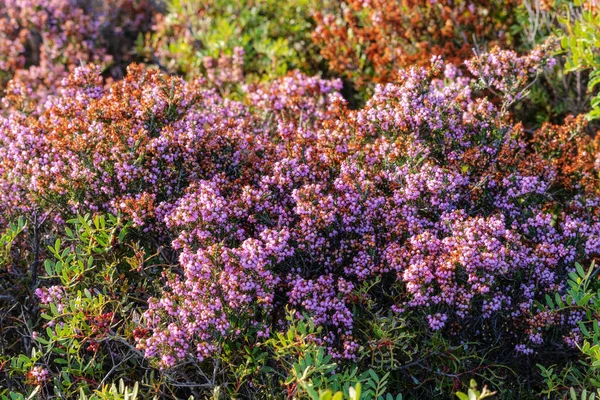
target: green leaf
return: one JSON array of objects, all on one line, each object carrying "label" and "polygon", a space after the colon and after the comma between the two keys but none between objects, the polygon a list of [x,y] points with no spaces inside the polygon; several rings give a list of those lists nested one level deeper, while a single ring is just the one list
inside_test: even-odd
[{"label": "green leaf", "polygon": [[372,379],[377,383],[379,383],[380,378],[378,376],[372,369],[369,369],[368,372]]},{"label": "green leaf", "polygon": [[577,305],[582,306],[584,306],[588,304],[590,300],[594,297],[594,294],[590,293],[589,293],[585,295],[577,302]]},{"label": "green leaf", "polygon": [[585,278],[586,276],[585,270],[583,268],[580,263],[575,263],[575,266],[578,273],[581,278]]},{"label": "green leaf", "polygon": [[41,389],[41,386],[39,385],[35,387],[35,388],[30,394],[27,398],[27,400],[31,400],[35,398]]},{"label": "green leaf", "polygon": [[556,308],[551,298],[547,293],[545,296],[545,299],[548,306],[552,309]]},{"label": "green leaf", "polygon": [[578,324],[578,325],[580,329],[584,334],[586,336],[590,336],[590,334],[588,330],[584,324],[583,321],[579,321]]},{"label": "green leaf", "polygon": [[310,386],[306,386],[306,390],[313,400],[319,400],[319,395],[314,388]]},{"label": "green leaf", "polygon": [[349,390],[350,400],[360,400],[361,392],[361,386],[360,382],[357,382],[355,386],[350,388]]},{"label": "green leaf", "polygon": [[47,275],[51,276],[52,275],[54,274],[53,267],[54,264],[49,260],[45,260],[44,265]]},{"label": "green leaf", "polygon": [[588,88],[590,91],[593,90],[596,85],[600,84],[600,70],[596,70],[590,73],[590,79],[588,83]]},{"label": "green leaf", "polygon": [[557,292],[555,295],[555,299],[556,303],[560,308],[564,308],[564,304],[562,300],[560,295]]},{"label": "green leaf", "polygon": [[326,391],[321,393],[319,397],[319,400],[331,400],[333,395],[332,396],[332,392],[330,390],[326,390]]}]

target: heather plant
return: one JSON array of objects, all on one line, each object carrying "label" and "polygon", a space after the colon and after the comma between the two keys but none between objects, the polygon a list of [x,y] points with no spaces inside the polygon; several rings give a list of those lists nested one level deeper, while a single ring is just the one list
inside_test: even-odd
[{"label": "heather plant", "polygon": [[107,0],[87,2],[74,0],[54,0],[50,1],[30,0],[7,0],[0,3],[0,50],[0,92],[8,103],[12,96],[24,95],[31,107],[55,92],[56,84],[76,67],[82,64],[93,63],[110,70],[109,76],[121,77],[123,65],[130,62],[134,39],[138,32],[149,29],[153,4],[144,0]]},{"label": "heather plant", "polygon": [[[381,85],[363,110],[329,112],[316,128],[278,121],[278,130],[272,140],[278,158],[264,174],[257,174],[239,191],[227,190],[227,181],[220,177],[191,185],[165,216],[167,227],[180,233],[173,246],[181,251],[182,276],[171,276],[164,297],[150,301],[146,319],[152,335],[139,341],[139,347],[165,367],[175,367],[191,353],[205,364],[221,351],[222,344],[250,331],[258,343],[278,327],[266,318],[281,319],[276,312],[286,303],[310,314],[316,324],[325,328],[319,338],[333,359],[356,360],[362,343],[354,318],[366,298],[376,296],[378,304],[389,304],[394,312],[425,320],[428,332],[448,332],[451,341],[478,342],[480,346],[490,346],[485,337],[494,337],[502,355],[507,349],[528,356],[541,349],[544,338],[543,328],[555,320],[533,306],[538,296],[562,290],[561,278],[576,259],[589,259],[597,254],[598,217],[596,213],[597,171],[580,159],[595,154],[594,143],[586,140],[577,122],[565,128],[570,136],[579,137],[568,161],[570,167],[558,169],[562,155],[548,150],[539,136],[529,141],[519,125],[511,126],[506,119],[506,110],[527,80],[496,82],[494,76],[525,77],[545,64],[544,57],[537,53],[522,59],[500,52],[496,56],[502,66],[486,73],[475,59],[469,66],[490,88],[503,91],[504,104],[499,109],[484,99],[472,98],[467,79],[434,79],[443,67],[438,61],[430,72],[414,69],[403,74],[403,85]],[[367,292],[357,292],[361,284],[374,282]],[[585,188],[570,182],[590,178]],[[560,129],[547,125],[538,135]],[[240,224],[239,217],[251,215]]]},{"label": "heather plant", "polygon": [[[224,191],[222,179],[199,182],[197,186],[191,186],[183,197],[175,203],[171,211],[165,218],[168,227],[182,231],[173,245],[183,250],[180,260],[184,268],[189,270],[189,274],[182,280],[177,279],[171,283],[173,296],[150,304],[151,325],[159,324],[162,318],[169,320],[174,311],[161,310],[167,303],[169,308],[178,303],[185,308],[185,313],[200,313],[206,320],[205,325],[208,329],[197,326],[179,326],[182,335],[177,339],[172,337],[168,341],[176,340],[183,356],[187,350],[187,338],[199,335],[205,339],[197,347],[197,354],[202,359],[216,350],[211,341],[232,330],[240,329],[230,325],[227,314],[232,312],[252,317],[254,315],[260,316],[271,311],[279,295],[274,289],[279,285],[288,286],[287,292],[288,302],[293,305],[305,304],[306,310],[313,313],[317,323],[331,324],[332,335],[324,340],[331,345],[341,339],[342,346],[339,351],[332,345],[331,350],[339,357],[352,358],[357,345],[352,338],[352,317],[347,302],[355,287],[350,279],[356,279],[360,282],[370,277],[391,272],[397,268],[412,299],[401,305],[397,305],[399,313],[406,307],[422,306],[430,302],[437,304],[449,301],[443,299],[446,295],[453,303],[466,295],[465,311],[458,313],[466,317],[471,297],[464,294],[457,293],[442,295],[436,300],[429,300],[429,293],[433,294],[435,289],[426,287],[433,280],[422,277],[422,273],[411,269],[404,271],[402,261],[411,259],[412,246],[417,246],[420,239],[432,241],[441,233],[428,232],[424,237],[417,213],[414,222],[406,222],[408,231],[415,230],[415,235],[402,245],[392,240],[380,256],[384,266],[379,266],[375,263],[373,251],[382,247],[371,244],[378,236],[373,236],[376,231],[386,232],[389,228],[383,228],[392,214],[397,216],[399,225],[409,212],[413,198],[419,204],[419,198],[406,193],[406,206],[400,197],[395,197],[380,191],[392,182],[384,184],[383,188],[377,190],[379,180],[386,182],[396,174],[400,174],[408,179],[405,184],[418,190],[420,181],[430,180],[439,175],[442,193],[456,193],[462,187],[468,187],[470,180],[465,174],[471,169],[468,165],[460,165],[458,171],[446,171],[436,164],[436,160],[451,164],[461,159],[458,154],[468,151],[479,136],[488,146],[497,146],[497,153],[487,154],[481,157],[503,156],[501,144],[506,133],[500,112],[496,112],[491,104],[480,99],[462,109],[488,109],[491,114],[485,123],[477,118],[461,114],[461,120],[453,122],[454,101],[461,97],[467,101],[468,89],[461,80],[446,87],[435,83],[424,88],[422,81],[427,79],[427,72],[414,70],[405,74],[406,84],[402,87],[387,86],[371,100],[366,109],[353,114],[349,113],[343,120],[343,126],[334,120],[326,121],[333,125],[329,129],[325,128],[328,133],[343,131],[343,127],[355,121],[361,123],[349,129],[357,130],[353,135],[339,134],[333,137],[329,136],[328,141],[334,140],[335,148],[346,149],[347,154],[339,152],[332,154],[327,153],[331,145],[320,147],[318,131],[311,134],[311,128],[299,128],[299,137],[283,142],[282,146],[289,147],[290,141],[299,140],[305,148],[296,155],[294,149],[287,150],[288,154],[287,158],[281,158],[281,152],[287,152],[282,148],[278,149],[280,159],[272,170],[276,174],[280,168],[289,177],[267,176],[258,181],[255,188],[251,186],[239,193]],[[379,165],[377,160],[362,152],[365,146],[360,142],[367,138],[371,129],[393,130],[396,124],[417,133],[421,123],[444,136],[438,138],[425,136],[422,142],[413,151],[410,136],[399,135],[397,146],[406,146],[404,151],[396,150],[397,154],[407,154],[425,152],[421,157],[431,157],[430,162],[419,166],[419,175],[426,174],[422,178],[411,172],[411,161],[401,158],[396,162],[401,165],[385,162],[395,166],[383,168]],[[439,208],[438,213],[448,212],[448,217],[452,216],[453,222],[447,221],[450,232],[455,229],[453,240],[447,242],[448,250],[431,252],[431,257],[440,258],[447,251],[452,254],[452,246],[460,246],[466,238],[461,240],[462,230],[479,229],[475,227],[493,224],[504,225],[506,217],[513,221],[519,214],[511,203],[510,196],[519,196],[519,189],[511,188],[532,180],[518,173],[503,179],[501,185],[507,187],[498,193],[502,200],[492,204],[505,212],[507,216],[492,216],[481,219],[465,218],[464,226],[457,222],[466,217],[452,205],[460,201],[458,197],[451,197],[445,201],[435,200],[434,194],[427,194],[428,202]],[[393,96],[410,99],[413,94],[417,99],[420,92],[432,98],[427,104],[439,104],[437,111],[436,122],[422,122],[424,117],[413,117],[417,104],[405,108],[402,102],[395,104],[392,100]],[[326,269],[324,274],[311,275],[312,268],[307,266],[304,274],[302,268],[297,272],[294,260],[309,249],[313,259],[322,251],[322,258],[316,258],[314,262],[323,263]],[[295,165],[310,164],[310,159],[305,158],[311,153],[320,163],[328,159],[332,169],[318,173],[322,168],[318,164],[314,165],[315,171],[311,174],[307,171],[298,176],[290,169]],[[174,332],[173,325],[166,330],[162,330],[160,335],[141,343],[150,355],[160,354],[160,349],[164,347],[162,335],[168,336]],[[234,216],[247,214],[250,210],[257,210],[260,214],[250,220],[259,225],[253,229],[258,229],[256,237],[248,236],[252,231],[249,226],[240,231]],[[221,300],[211,304],[210,309],[205,309],[202,305],[195,302],[188,305],[185,294],[189,290],[215,300],[215,293],[223,293]],[[472,280],[473,289],[486,293],[491,289],[487,286],[496,280],[481,270],[483,280]],[[429,314],[430,327],[435,330],[444,327],[447,316],[442,313]],[[346,241],[351,242],[344,245],[350,247],[335,259],[331,259],[327,254]],[[468,125],[457,129],[456,136],[447,136],[444,127],[455,123]],[[529,183],[534,193],[540,190],[545,190],[547,184],[534,180]],[[268,327],[262,328],[258,321],[254,322],[250,320],[243,322],[252,325],[257,324],[258,336],[268,335]],[[387,107],[396,107],[397,118],[405,118],[402,123],[388,120],[391,110]],[[279,270],[278,264],[285,265],[291,263],[284,271],[289,268],[295,273],[287,275],[273,272]],[[494,228],[489,232],[491,243],[497,242],[496,249],[502,246],[499,238],[493,236],[498,228]],[[173,364],[176,360],[175,353],[162,358],[163,365]],[[258,308],[248,308],[249,300],[256,297]],[[238,282],[229,277],[236,275],[236,271],[245,271]],[[288,223],[276,229],[278,221],[294,221],[298,218],[292,225]],[[368,115],[375,119],[378,128],[370,127]],[[524,62],[508,67],[515,71],[528,63]],[[308,152],[306,146],[310,146],[312,137],[316,139],[312,151]],[[320,183],[318,176],[324,176],[329,183]],[[474,138],[466,139],[467,132],[473,132]],[[489,312],[502,304],[489,305]],[[573,250],[565,252],[565,256],[577,254]],[[302,175],[307,174],[308,181],[303,183]],[[506,253],[506,264],[513,255]],[[330,198],[328,207],[323,203],[324,199]],[[280,206],[271,204],[275,200],[282,202]],[[355,213],[359,213],[364,217],[358,221]],[[294,136],[294,131],[287,130],[283,132]],[[365,220],[364,216],[371,212],[374,214]],[[317,305],[322,302],[328,305],[324,308]],[[402,184],[398,196],[405,191]],[[412,156],[413,163],[421,158]],[[286,185],[279,189],[271,185]],[[354,157],[351,148],[359,153]],[[368,166],[370,161],[371,168],[364,168],[363,163]],[[302,156],[302,162],[293,158]],[[533,59],[539,60],[538,55],[532,55]],[[421,222],[426,226],[434,222]],[[349,138],[360,141],[354,144]],[[367,226],[362,226],[363,221],[368,221]],[[449,150],[452,158],[447,160]],[[404,216],[397,215],[401,209]],[[533,189],[540,184],[542,189]],[[267,203],[259,199],[270,199]],[[496,122],[489,126],[489,120]],[[174,349],[172,343],[167,347]],[[234,209],[228,211],[228,205]],[[213,222],[219,225],[211,227]],[[344,260],[350,264],[344,266]],[[480,261],[485,265],[485,258]],[[442,102],[444,97],[448,103]],[[534,200],[532,207],[536,208]],[[320,212],[315,215],[317,208]]]},{"label": "heather plant", "polygon": [[[596,377],[597,333],[594,270],[580,271],[600,255],[600,167],[598,141],[586,134],[587,121],[582,116],[530,130],[512,120],[510,112],[528,95],[536,78],[554,66],[551,41],[525,55],[496,47],[467,61],[462,68],[433,56],[428,66],[400,70],[397,83],[378,84],[363,108],[352,110],[340,94],[342,81],[309,77],[297,71],[266,81],[246,80],[245,49],[215,53],[195,80],[167,75],[155,68],[132,65],[123,79],[106,85],[98,65],[80,66],[54,87],[54,93],[29,114],[27,92],[13,92],[10,107],[0,119],[0,226],[0,267],[2,295],[0,376],[7,387],[0,395],[85,398],[223,398],[396,399],[399,395],[429,398],[456,393],[459,398],[484,398],[496,390],[501,398],[526,398],[531,393],[566,395],[562,377],[579,396]],[[471,381],[482,382],[481,392]]]},{"label": "heather plant", "polygon": [[270,112],[292,124],[295,119],[301,124],[309,124],[325,116],[338,83],[297,75],[252,88],[257,109],[266,109],[255,113],[242,103],[223,98],[213,89],[204,89],[200,83],[186,84],[182,79],[163,75],[157,71],[131,66],[129,76],[106,89],[97,68],[89,66],[78,69],[58,89],[60,95],[46,103],[47,110],[40,116],[25,116],[17,111],[3,120],[4,126],[0,141],[2,145],[2,199],[3,215],[14,213],[31,213],[37,206],[46,211],[55,210],[54,217],[98,210],[125,213],[138,227],[162,218],[172,205],[166,204],[182,196],[187,186],[201,184],[203,179],[229,179],[241,186],[273,154],[268,142],[276,125]]},{"label": "heather plant", "polygon": [[427,66],[432,56],[439,56],[459,67],[473,55],[473,48],[484,49],[495,44],[511,44],[510,30],[519,1],[423,1],[419,0],[397,1],[380,0],[372,1],[351,1],[335,1],[328,7],[324,7],[315,14],[317,27],[311,34],[323,57],[327,60],[329,68],[347,79],[360,89],[374,82],[382,83],[394,81],[398,70],[416,65]]}]

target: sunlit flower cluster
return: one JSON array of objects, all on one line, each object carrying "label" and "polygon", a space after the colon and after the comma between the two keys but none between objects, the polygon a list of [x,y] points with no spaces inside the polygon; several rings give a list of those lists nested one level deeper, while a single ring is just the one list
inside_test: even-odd
[{"label": "sunlit flower cluster", "polygon": [[119,64],[130,51],[115,47],[113,43],[109,44],[109,39],[114,39],[114,43],[129,44],[138,31],[149,28],[152,10],[146,0],[104,0],[96,2],[90,2],[75,0],[1,0],[0,7],[0,92],[2,93],[4,106],[13,106],[31,111],[38,102],[43,102],[48,95],[55,94],[56,84],[76,67],[88,63],[93,63],[107,68],[112,65]]},{"label": "sunlit flower cluster", "polygon": [[[159,241],[170,241],[179,254],[179,271],[165,271],[166,291],[150,301],[144,320],[149,332],[138,337],[138,348],[168,368],[191,354],[203,360],[218,351],[220,341],[253,331],[260,340],[280,327],[286,305],[310,316],[323,328],[321,340],[335,357],[354,358],[362,340],[355,328],[354,314],[368,295],[384,310],[419,315],[427,329],[473,335],[497,328],[509,338],[511,347],[526,354],[544,341],[544,328],[570,318],[538,310],[533,302],[563,289],[563,278],[576,261],[586,261],[600,254],[600,216],[598,210],[598,170],[586,160],[596,158],[597,145],[583,134],[581,121],[575,120],[562,127],[546,126],[531,137],[491,101],[473,96],[472,83],[435,58],[430,69],[411,69],[400,73],[401,83],[379,86],[364,108],[350,111],[339,94],[340,82],[293,74],[270,83],[245,86],[245,97],[239,102],[224,97],[202,80],[191,83],[133,66],[126,78],[106,89],[94,68],[78,68],[63,84],[57,97],[49,101],[38,119],[12,115],[0,120],[2,207],[27,213],[33,206],[63,215],[84,210],[122,212]],[[524,65],[532,60],[497,51],[494,63]],[[539,139],[556,131],[556,143]],[[46,299],[53,294],[41,289],[39,298]]]}]

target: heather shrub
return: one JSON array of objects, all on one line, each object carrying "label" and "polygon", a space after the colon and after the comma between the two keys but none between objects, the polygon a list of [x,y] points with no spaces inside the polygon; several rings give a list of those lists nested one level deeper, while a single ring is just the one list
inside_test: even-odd
[{"label": "heather shrub", "polygon": [[[534,129],[513,119],[541,76],[556,67],[552,39],[524,55],[494,47],[457,66],[463,54],[455,47],[456,60],[434,56],[426,66],[400,69],[393,83],[377,84],[363,108],[353,109],[341,95],[342,81],[305,76],[290,59],[269,71],[254,54],[262,35],[241,43],[238,28],[262,27],[263,18],[306,10],[264,2],[248,8],[236,19],[223,12],[224,21],[237,27],[227,40],[214,39],[215,51],[196,60],[197,48],[169,67],[191,79],[168,75],[153,66],[130,65],[124,78],[107,84],[100,65],[79,66],[52,86],[52,94],[32,109],[30,92],[15,91],[6,99],[11,105],[0,118],[0,303],[0,383],[0,395],[9,398],[198,398],[387,399],[444,397],[454,393],[460,398],[516,398],[581,396],[597,383],[598,340],[596,271],[582,269],[600,256],[600,151],[584,116],[566,117],[560,124],[546,123]],[[216,23],[210,13],[229,4],[216,2],[178,19],[190,4],[173,2],[173,15],[162,22],[184,30],[195,22]],[[464,12],[465,24],[482,24],[484,36],[500,26],[472,19],[474,10],[437,3],[418,4],[430,13]],[[194,36],[182,36],[180,44],[171,46],[174,36],[145,37],[171,51]],[[132,32],[145,27],[141,19],[121,22]],[[510,6],[488,17],[510,21]],[[440,35],[456,35],[464,25],[457,24]]]},{"label": "heather shrub", "polygon": [[144,0],[107,0],[86,2],[74,0],[54,0],[50,1],[30,0],[5,0],[0,3],[0,93],[10,101],[11,95],[25,95],[29,104],[44,100],[48,94],[54,94],[57,83],[76,67],[82,64],[94,63],[110,70],[109,75],[120,77],[123,64],[129,63],[133,42],[138,32],[149,29],[152,11],[151,2]]},{"label": "heather shrub", "polygon": [[[216,351],[214,341],[241,327],[231,325],[229,314],[245,316],[239,323],[257,327],[259,339],[271,330],[260,322],[280,301],[305,308],[319,322],[329,327],[330,333],[323,338],[335,356],[353,359],[358,346],[353,335],[353,319],[349,306],[357,283],[396,274],[400,286],[385,289],[405,294],[407,300],[393,305],[396,312],[432,307],[427,319],[432,330],[444,328],[448,315],[436,311],[436,305],[454,307],[458,319],[469,316],[474,293],[482,294],[483,316],[506,306],[518,307],[511,312],[526,319],[527,312],[512,300],[499,300],[499,294],[508,290],[489,268],[499,268],[500,275],[508,274],[516,258],[525,267],[531,262],[559,266],[560,258],[532,259],[515,230],[519,223],[544,232],[558,242],[533,245],[559,249],[567,264],[583,253],[560,239],[562,232],[550,224],[553,216],[541,211],[560,198],[545,199],[544,194],[557,174],[550,165],[544,171],[548,178],[532,175],[533,164],[528,167],[518,137],[520,128],[507,126],[500,111],[484,99],[472,99],[464,80],[443,84],[424,71],[412,70],[405,74],[403,86],[383,86],[363,110],[326,120],[323,127],[281,129],[287,140],[276,146],[277,159],[263,177],[255,172],[255,180],[238,191],[229,190],[223,176],[191,185],[165,216],[166,226],[180,233],[173,246],[182,250],[180,260],[186,275],[170,282],[172,295],[150,304],[149,324],[164,327],[142,343],[148,354],[161,356],[163,365],[170,365],[187,352],[190,338],[201,338],[195,350],[200,360]],[[472,240],[467,232],[478,231],[484,242],[470,244],[479,250],[462,262],[473,268],[464,270],[466,281],[455,286],[455,258]],[[530,278],[545,280],[549,290],[556,290],[555,274],[540,270]],[[516,167],[505,175],[494,170],[497,158]],[[493,182],[473,198],[471,185],[483,179]],[[306,257],[325,269],[295,264]],[[514,73],[529,63],[524,59],[507,68]],[[581,218],[593,217],[584,202],[580,207]],[[243,214],[253,216],[240,227],[238,220]],[[527,196],[517,210],[513,198]],[[438,265],[443,269],[427,272],[426,265]],[[186,325],[187,315],[191,315],[198,324]],[[470,207],[487,211],[471,216]],[[185,296],[189,291],[197,294],[193,302]],[[180,326],[176,310],[179,306],[183,314]],[[424,216],[420,210],[428,204],[431,208]],[[485,297],[492,296],[501,303],[490,303]],[[478,253],[486,248],[492,259]],[[175,322],[179,336],[173,337]],[[289,147],[298,140],[300,148]]]},{"label": "heather shrub", "polygon": [[35,209],[60,211],[53,216],[99,211],[121,212],[129,216],[138,227],[162,218],[189,185],[199,185],[204,179],[228,179],[240,186],[257,174],[257,168],[265,168],[276,149],[269,145],[278,122],[273,120],[273,114],[279,119],[289,119],[286,124],[300,123],[309,125],[327,114],[328,105],[337,95],[329,94],[339,83],[295,75],[270,84],[253,87],[252,98],[258,111],[253,113],[247,105],[221,97],[216,90],[203,88],[201,82],[186,84],[182,79],[163,75],[156,71],[132,66],[127,77],[108,88],[104,86],[97,67],[78,68],[58,89],[59,95],[47,102],[45,111],[39,116],[29,116],[16,112],[2,119],[3,127],[0,136],[2,164],[1,171],[3,215],[30,213]]},{"label": "heather shrub", "polygon": [[483,49],[498,44],[508,45],[513,41],[510,31],[518,1],[497,1],[493,0],[475,1],[390,1],[386,0],[366,1],[335,1],[328,7],[324,7],[315,14],[317,28],[313,31],[312,36],[329,68],[350,81],[359,89],[374,82],[383,83],[396,80],[398,70],[416,65],[428,66],[432,56],[441,56],[447,61],[459,67],[473,55],[473,49]]}]

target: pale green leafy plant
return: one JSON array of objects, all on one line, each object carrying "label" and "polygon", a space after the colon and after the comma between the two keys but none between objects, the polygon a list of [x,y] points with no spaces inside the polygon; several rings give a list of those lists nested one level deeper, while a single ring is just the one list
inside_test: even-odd
[{"label": "pale green leafy plant", "polygon": [[565,64],[565,72],[571,72],[585,70],[589,70],[589,79],[587,85],[588,91],[591,96],[590,105],[591,109],[587,116],[591,120],[600,118],[600,94],[597,90],[600,80],[600,11],[597,4],[593,1],[579,0],[574,0],[572,4],[565,6],[566,16],[558,19],[565,28],[560,42],[567,55],[567,60]]},{"label": "pale green leafy plant", "polygon": [[469,388],[467,393],[461,392],[457,392],[456,395],[460,400],[479,400],[487,398],[494,396],[497,392],[492,392],[488,390],[487,386],[484,386],[480,392],[477,388],[479,386],[475,380],[471,379]]}]

